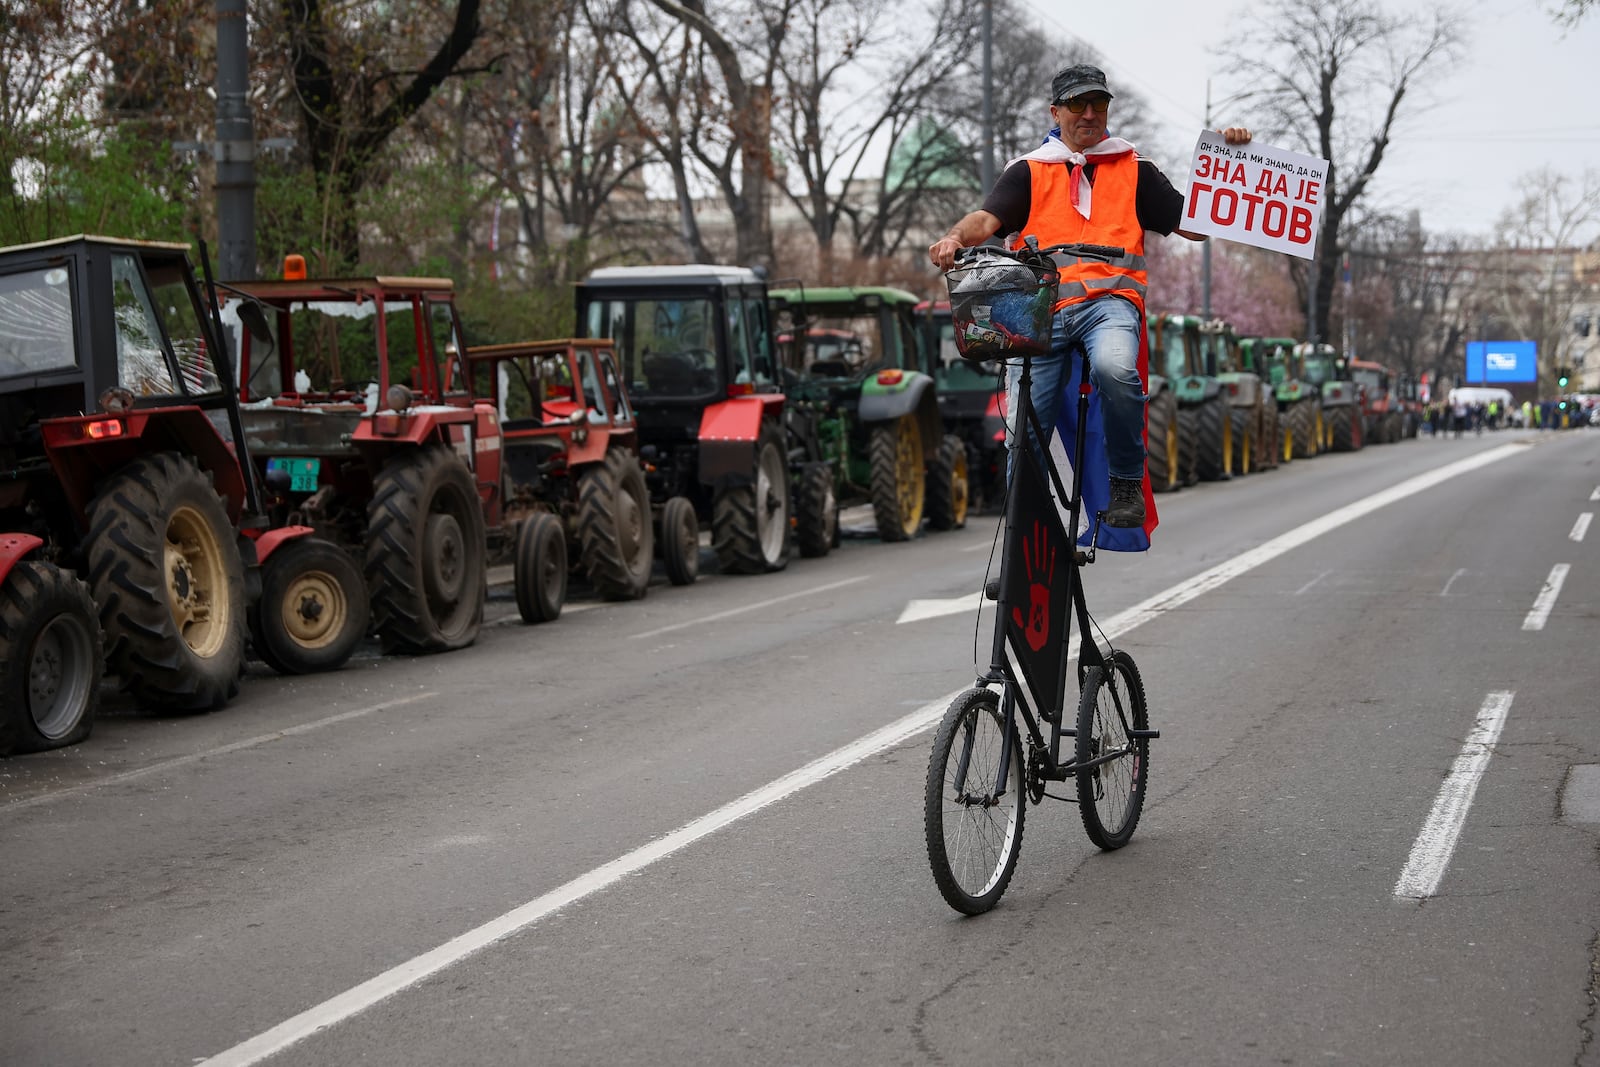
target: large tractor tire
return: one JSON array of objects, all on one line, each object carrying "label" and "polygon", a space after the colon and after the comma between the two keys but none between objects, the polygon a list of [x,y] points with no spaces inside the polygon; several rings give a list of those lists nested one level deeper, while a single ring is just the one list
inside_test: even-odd
[{"label": "large tractor tire", "polygon": [[1231,447],[1229,459],[1229,467],[1232,472],[1241,475],[1250,473],[1254,469],[1255,455],[1257,445],[1255,431],[1257,412],[1250,408],[1229,408]]},{"label": "large tractor tire", "polygon": [[1315,457],[1319,452],[1320,422],[1309,401],[1297,401],[1290,409],[1288,421],[1292,438],[1292,457],[1298,459]]},{"label": "large tractor tire", "polygon": [[565,530],[561,520],[548,512],[535,512],[527,517],[519,526],[513,572],[514,588],[519,613],[525,623],[531,624],[552,621],[559,617],[565,601],[569,566]]},{"label": "large tractor tire", "polygon": [[303,674],[337,669],[346,663],[366,634],[370,617],[367,589],[360,568],[340,546],[318,537],[299,537],[280,545],[268,558],[262,572],[262,595],[247,613],[254,647],[261,660],[280,674]]},{"label": "large tractor tire", "polygon": [[654,537],[648,491],[638,457],[629,449],[610,450],[603,464],[589,468],[580,477],[577,537],[582,565],[597,590],[608,600],[634,600],[646,596],[654,555]]},{"label": "large tractor tire", "polygon": [[162,452],[136,459],[110,480],[88,508],[89,528],[87,548],[89,579],[106,642],[107,669],[119,677],[126,691],[142,705],[168,710],[203,711],[221,707],[237,693],[245,657],[246,617],[243,568],[232,524],[208,474],[179,453]]},{"label": "large tractor tire", "polygon": [[1194,410],[1198,445],[1194,470],[1199,480],[1212,481],[1226,479],[1229,475],[1231,437],[1230,410],[1223,396],[1218,395],[1202,403]]},{"label": "large tractor tire", "polygon": [[817,558],[826,555],[836,543],[838,534],[838,507],[832,466],[824,462],[812,462],[803,467],[798,484],[798,493],[795,503],[795,533],[800,555],[805,558]]},{"label": "large tractor tire", "polygon": [[369,593],[373,628],[386,652],[432,653],[470,646],[481,628],[487,589],[485,522],[472,474],[454,452],[445,447],[433,446],[398,454],[379,472],[368,508],[368,533],[365,572]]},{"label": "large tractor tire", "polygon": [[1179,444],[1181,483],[1187,487],[1199,483],[1199,455],[1203,446],[1200,434],[1199,408],[1179,407],[1177,423]]},{"label": "large tractor tire", "polygon": [[1180,462],[1180,443],[1177,423],[1178,409],[1175,395],[1169,390],[1163,390],[1150,400],[1147,412],[1147,460],[1148,474],[1153,492],[1165,492],[1175,490],[1183,484]]},{"label": "large tractor tire", "polygon": [[969,508],[969,471],[965,445],[959,437],[946,434],[933,462],[929,465],[927,479],[927,510],[930,529],[943,531],[965,527]]},{"label": "large tractor tire", "polygon": [[1258,451],[1257,470],[1268,470],[1275,469],[1282,459],[1282,447],[1279,422],[1279,415],[1275,400],[1269,394],[1263,401],[1261,413],[1260,432],[1258,439]]},{"label": "large tractor tire", "polygon": [[675,586],[685,586],[697,580],[699,565],[699,523],[692,503],[687,497],[675,496],[667,500],[662,509],[659,541],[664,567],[670,583]]},{"label": "large tractor tire", "polygon": [[98,704],[99,689],[105,666],[100,627],[88,585],[47,562],[27,560],[15,564],[0,587],[0,757],[74,744],[89,736]]},{"label": "large tractor tire", "polygon": [[753,465],[750,483],[721,489],[713,501],[713,544],[721,570],[727,573],[759,574],[783,569],[788,562],[789,517],[792,513],[783,436],[775,424],[764,421],[752,457]]},{"label": "large tractor tire", "polygon": [[1358,446],[1359,430],[1356,424],[1356,413],[1352,407],[1334,407],[1327,410],[1328,433],[1331,451],[1354,451]]},{"label": "large tractor tire", "polygon": [[906,415],[890,422],[872,427],[870,441],[871,499],[879,538],[886,543],[910,540],[919,529],[923,517],[926,497],[925,466],[921,433],[914,416]]}]

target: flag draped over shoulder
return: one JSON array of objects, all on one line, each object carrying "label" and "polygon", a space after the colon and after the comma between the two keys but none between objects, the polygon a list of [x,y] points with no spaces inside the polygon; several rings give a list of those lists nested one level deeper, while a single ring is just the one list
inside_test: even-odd
[{"label": "flag draped over shoulder", "polygon": [[[1088,404],[1082,491],[1083,498],[1084,532],[1078,538],[1078,543],[1087,546],[1094,537],[1094,517],[1110,505],[1110,479],[1099,391],[1091,388]],[[1100,524],[1097,546],[1111,551],[1140,552],[1150,550],[1151,536],[1159,521],[1147,469],[1141,482],[1146,516],[1143,528],[1116,527]],[[1063,385],[1064,390],[1056,432],[1069,457],[1075,437],[1078,414],[1078,388],[1083,369],[1083,359],[1074,355],[1069,357],[1072,372]],[[1137,365],[1146,396],[1149,382],[1147,332],[1141,323]],[[1063,470],[1063,481],[1070,489],[1070,472]],[[1148,411],[1142,436],[1147,436]]]}]

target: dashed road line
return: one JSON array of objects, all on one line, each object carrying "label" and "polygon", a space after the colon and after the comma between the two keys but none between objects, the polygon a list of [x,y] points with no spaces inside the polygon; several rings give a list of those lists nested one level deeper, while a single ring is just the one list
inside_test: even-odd
[{"label": "dashed road line", "polygon": [[1456,846],[1480,781],[1492,754],[1492,748],[1501,732],[1514,696],[1512,690],[1488,693],[1479,711],[1474,726],[1439,791],[1432,809],[1412,847],[1408,860],[1394,888],[1394,895],[1401,898],[1424,899],[1435,895]]},{"label": "dashed road line", "polygon": [[1560,563],[1553,566],[1531,609],[1527,614],[1521,626],[1523,631],[1538,631],[1543,629],[1554,607],[1570,568],[1570,564]]},{"label": "dashed road line", "polygon": [[1569,534],[1569,539],[1575,542],[1581,542],[1584,538],[1593,518],[1593,512],[1585,512],[1580,514]]}]

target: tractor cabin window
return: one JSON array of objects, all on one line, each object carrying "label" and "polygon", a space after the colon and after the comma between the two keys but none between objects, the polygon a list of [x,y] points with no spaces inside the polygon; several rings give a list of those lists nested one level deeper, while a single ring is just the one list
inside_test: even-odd
[{"label": "tractor cabin window", "polygon": [[77,364],[74,337],[70,271],[63,267],[50,267],[0,277],[0,377],[74,368]]}]

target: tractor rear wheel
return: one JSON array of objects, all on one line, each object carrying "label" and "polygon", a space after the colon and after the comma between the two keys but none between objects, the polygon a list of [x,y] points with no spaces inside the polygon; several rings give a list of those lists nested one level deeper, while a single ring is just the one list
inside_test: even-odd
[{"label": "tractor rear wheel", "polygon": [[519,527],[514,563],[514,587],[519,612],[524,622],[531,624],[555,620],[561,613],[567,591],[568,561],[566,537],[562,521],[548,512],[534,512]]},{"label": "tractor rear wheel", "polygon": [[921,432],[914,416],[907,415],[872,428],[870,441],[871,497],[879,538],[885,542],[907,541],[915,535],[922,521],[926,496],[925,469]]},{"label": "tractor rear wheel", "polygon": [[343,548],[318,537],[300,537],[286,542],[273,551],[263,568],[261,598],[247,613],[255,651],[262,661],[281,674],[301,674],[338,669],[346,663],[366,634],[370,616],[367,592],[361,571]]},{"label": "tractor rear wheel", "polygon": [[481,626],[486,596],[486,530],[480,502],[471,472],[451,449],[435,446],[402,453],[390,461],[377,476],[368,510],[368,534],[365,570],[369,591],[373,626],[385,651],[430,653],[467,647],[475,640]]},{"label": "tractor rear wheel", "polygon": [[1327,420],[1330,451],[1353,451],[1355,447],[1356,433],[1353,423],[1354,411],[1351,407],[1335,407],[1327,410]]},{"label": "tractor rear wheel", "polygon": [[965,445],[959,437],[946,434],[933,461],[929,466],[927,480],[927,509],[930,528],[934,530],[958,529],[965,526],[969,507],[969,471]]},{"label": "tractor rear wheel", "polygon": [[643,598],[647,592],[654,550],[648,491],[637,455],[626,448],[609,451],[603,464],[591,468],[580,475],[577,538],[584,569],[602,596],[609,600],[630,600]]},{"label": "tractor rear wheel", "polygon": [[685,497],[675,496],[668,499],[662,509],[660,539],[664,566],[669,580],[674,586],[685,586],[694,582],[698,576],[699,554],[699,523],[692,503]]},{"label": "tractor rear wheel", "polygon": [[1153,491],[1160,492],[1175,490],[1182,484],[1176,398],[1170,390],[1164,390],[1149,401],[1147,416],[1148,474]]},{"label": "tractor rear wheel", "polygon": [[16,563],[0,587],[0,757],[75,744],[89,735],[97,707],[104,662],[100,628],[87,584],[47,562],[27,560]]},{"label": "tractor rear wheel", "polygon": [[805,558],[818,558],[826,555],[837,542],[838,528],[838,510],[833,471],[827,462],[812,462],[804,467],[800,477],[796,502],[796,538],[801,556]]},{"label": "tractor rear wheel", "polygon": [[231,521],[207,473],[178,453],[162,452],[136,459],[110,480],[88,508],[90,530],[87,545],[89,580],[105,637],[107,667],[139,703],[164,709],[198,711],[219,708],[237,693],[245,654],[246,620],[243,568]]},{"label": "tractor rear wheel", "polygon": [[723,488],[717,493],[713,508],[713,540],[720,567],[724,572],[753,574],[781,570],[787,565],[790,508],[787,466],[781,433],[773,423],[764,421],[756,443],[750,483]]},{"label": "tractor rear wheel", "polygon": [[1199,479],[1209,481],[1225,479],[1229,474],[1231,435],[1230,413],[1223,396],[1219,394],[1199,405],[1194,414],[1197,437],[1197,448],[1194,471]]},{"label": "tractor rear wheel", "polygon": [[1261,417],[1257,468],[1267,470],[1274,469],[1279,465],[1282,448],[1280,439],[1279,416],[1274,398],[1269,395],[1263,401]]}]

